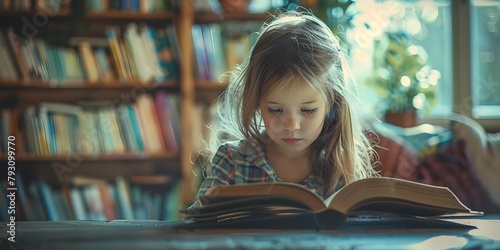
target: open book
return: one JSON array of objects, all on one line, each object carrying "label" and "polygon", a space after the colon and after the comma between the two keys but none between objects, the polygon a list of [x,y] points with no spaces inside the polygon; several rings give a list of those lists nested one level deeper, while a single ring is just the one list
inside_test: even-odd
[{"label": "open book", "polygon": [[426,218],[447,215],[481,215],[481,212],[472,211],[459,200],[448,188],[429,185],[400,179],[385,177],[378,177],[374,178],[363,179],[347,185],[325,200],[304,187],[290,183],[259,183],[243,185],[215,186],[210,188],[205,195],[199,197],[202,206],[181,210],[186,219],[198,222],[220,223],[239,222],[246,223],[262,219],[263,222],[280,217],[285,221],[291,218],[303,217],[308,219],[307,223],[311,223],[313,228],[332,228],[342,226],[348,217],[364,215],[382,217],[409,218]]}]

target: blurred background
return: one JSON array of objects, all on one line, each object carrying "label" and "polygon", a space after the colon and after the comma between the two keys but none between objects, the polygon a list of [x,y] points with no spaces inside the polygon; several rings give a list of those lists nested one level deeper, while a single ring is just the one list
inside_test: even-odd
[{"label": "blurred background", "polygon": [[[0,164],[16,166],[16,179],[26,192],[18,207],[22,219],[31,220],[102,219],[129,218],[178,219],[178,210],[192,203],[206,170],[201,154],[204,148],[203,139],[209,135],[206,125],[217,120],[212,104],[227,86],[230,71],[241,62],[255,41],[257,31],[270,16],[284,10],[309,10],[322,19],[340,40],[347,55],[353,77],[358,83],[363,115],[369,125],[380,135],[389,137],[395,150],[411,145],[406,158],[395,155],[397,164],[385,168],[387,175],[403,173],[406,179],[416,173],[430,173],[425,167],[436,171],[435,179],[419,180],[453,187],[462,197],[489,198],[481,183],[500,206],[498,190],[500,130],[500,0],[149,0],[0,0]],[[6,187],[8,171],[1,171],[1,184]],[[455,179],[438,171],[454,169]],[[0,218],[8,218],[7,210],[3,208]],[[0,207],[7,203],[0,195]],[[464,186],[464,180],[474,180]]]}]

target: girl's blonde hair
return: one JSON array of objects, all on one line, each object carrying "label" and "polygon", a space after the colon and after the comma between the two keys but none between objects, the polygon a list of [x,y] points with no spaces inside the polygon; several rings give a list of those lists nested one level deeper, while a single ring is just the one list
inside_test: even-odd
[{"label": "girl's blonde hair", "polygon": [[311,86],[321,92],[328,106],[327,110],[332,110],[325,121],[323,131],[313,145],[313,173],[320,181],[324,188],[324,198],[331,194],[341,178],[347,184],[359,179],[376,175],[371,163],[372,149],[368,140],[363,131],[361,119],[352,108],[359,108],[355,82],[350,75],[340,44],[329,28],[319,19],[308,12],[287,11],[278,15],[271,22],[263,24],[256,42],[246,59],[232,71],[229,86],[217,101],[217,110],[216,119],[212,125],[206,156],[211,159],[223,141],[230,140],[248,139],[260,143],[265,143],[264,125],[259,110],[259,103],[272,91],[291,82],[298,77],[305,79]]}]

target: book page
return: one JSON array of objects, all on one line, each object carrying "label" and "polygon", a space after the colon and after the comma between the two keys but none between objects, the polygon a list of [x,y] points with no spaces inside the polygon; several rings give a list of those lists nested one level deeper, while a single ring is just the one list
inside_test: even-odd
[{"label": "book page", "polygon": [[329,205],[332,201],[335,196],[338,192],[336,192],[334,193],[328,197],[324,200],[325,206],[329,206]]},{"label": "book page", "polygon": [[253,196],[262,196],[277,195],[300,201],[308,205],[314,211],[321,211],[327,208],[321,197],[306,188],[296,184],[288,183],[250,183],[252,184],[238,185],[216,186],[211,188],[206,192],[205,196],[212,199],[217,198],[231,197],[235,198]]},{"label": "book page", "polygon": [[[413,213],[420,211],[439,211],[443,213],[448,212],[462,212],[469,213],[470,209],[463,205],[453,193],[448,188],[424,184],[400,179],[385,177],[377,177],[360,180],[347,185],[336,193],[330,200],[329,207],[333,209],[347,214],[360,208],[363,209],[376,205],[376,208],[384,210],[396,205],[413,209],[407,211]],[[400,212],[405,214],[405,211]]]}]

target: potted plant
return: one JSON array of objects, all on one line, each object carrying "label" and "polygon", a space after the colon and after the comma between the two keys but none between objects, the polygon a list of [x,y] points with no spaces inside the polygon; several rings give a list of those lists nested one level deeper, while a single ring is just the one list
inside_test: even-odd
[{"label": "potted plant", "polygon": [[440,76],[439,71],[433,70],[427,62],[427,54],[423,47],[419,46],[414,43],[409,35],[403,32],[386,32],[383,37],[376,44],[374,58],[374,75],[370,82],[370,86],[374,87],[381,97],[381,108],[385,121],[403,127],[411,127],[417,125],[417,110],[429,111],[432,106],[437,103],[435,92]]}]

